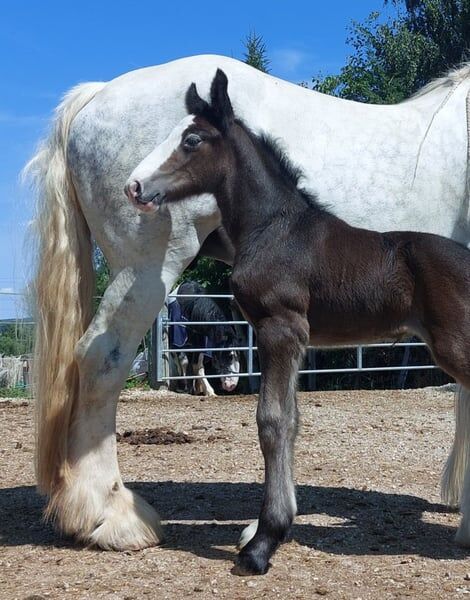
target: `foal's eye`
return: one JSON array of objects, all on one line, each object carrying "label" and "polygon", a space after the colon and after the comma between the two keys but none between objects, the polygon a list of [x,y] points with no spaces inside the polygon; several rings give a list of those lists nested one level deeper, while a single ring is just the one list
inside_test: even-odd
[{"label": "foal's eye", "polygon": [[197,148],[202,142],[202,141],[201,137],[197,134],[193,133],[189,133],[191,134],[187,135],[183,142],[183,145],[185,149],[189,150],[193,150]]}]

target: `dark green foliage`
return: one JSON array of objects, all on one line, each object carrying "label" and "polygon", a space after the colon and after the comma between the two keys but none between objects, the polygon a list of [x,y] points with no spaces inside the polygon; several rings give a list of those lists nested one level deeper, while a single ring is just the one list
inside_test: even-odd
[{"label": "dark green foliage", "polygon": [[270,62],[267,56],[267,51],[265,43],[261,35],[256,34],[256,32],[252,30],[247,36],[244,41],[245,50],[244,55],[244,62],[249,65],[263,72],[268,73],[269,71],[269,66]]},{"label": "dark green foliage", "polygon": [[19,321],[18,324],[11,323],[7,324],[0,324],[0,355],[9,356],[18,356],[32,353],[33,345],[33,326],[30,324],[23,324]]},{"label": "dark green foliage", "polygon": [[179,279],[178,283],[191,280],[196,281],[206,288],[210,293],[228,293],[230,288],[229,284],[229,280],[231,273],[231,268],[223,263],[207,257],[198,257],[190,265]]},{"label": "dark green foliage", "polygon": [[394,8],[395,14],[384,21],[379,12],[373,12],[363,23],[353,22],[348,40],[353,49],[353,53],[338,75],[320,76],[312,81],[315,90],[354,100],[373,103],[397,103],[408,97],[433,78],[443,74],[469,57],[470,33],[470,0],[389,0],[384,2]]},{"label": "dark green foliage", "polygon": [[94,309],[96,310],[99,304],[100,300],[109,284],[110,272],[107,261],[99,247],[95,246],[93,254],[93,260],[95,272],[95,286]]}]

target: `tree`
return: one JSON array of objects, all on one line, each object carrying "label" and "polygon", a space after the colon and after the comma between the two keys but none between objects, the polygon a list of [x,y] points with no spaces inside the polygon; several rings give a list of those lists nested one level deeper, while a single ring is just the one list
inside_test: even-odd
[{"label": "tree", "polygon": [[384,22],[380,12],[373,12],[363,23],[353,22],[348,40],[354,51],[339,74],[314,78],[313,89],[355,100],[374,103],[396,103],[408,97],[433,78],[444,73],[469,57],[470,33],[470,0],[385,0],[384,4],[393,5],[396,13]]},{"label": "tree", "polygon": [[245,47],[244,58],[245,63],[263,72],[268,73],[270,61],[267,56],[267,52],[266,45],[261,35],[256,34],[256,32],[252,30],[246,37],[243,43]]},{"label": "tree", "polygon": [[18,356],[31,353],[33,345],[33,326],[30,324],[23,324],[20,320],[18,323],[0,324],[0,355],[11,356]]}]

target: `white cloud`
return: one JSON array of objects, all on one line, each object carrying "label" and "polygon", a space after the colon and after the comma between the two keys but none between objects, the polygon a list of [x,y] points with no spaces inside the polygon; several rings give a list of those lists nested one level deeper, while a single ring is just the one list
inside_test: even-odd
[{"label": "white cloud", "polygon": [[318,65],[318,58],[310,52],[294,47],[284,47],[286,48],[275,49],[270,53],[271,65],[270,71],[272,75],[282,78],[295,83],[302,81],[309,81],[315,73],[319,70]]},{"label": "white cloud", "polygon": [[3,294],[12,294],[14,293],[14,289],[10,287],[4,287],[0,288],[0,293]]},{"label": "white cloud", "polygon": [[295,73],[303,64],[309,56],[308,54],[300,50],[290,48],[292,49],[283,49],[272,51],[272,61],[275,66],[284,72],[289,73]]}]

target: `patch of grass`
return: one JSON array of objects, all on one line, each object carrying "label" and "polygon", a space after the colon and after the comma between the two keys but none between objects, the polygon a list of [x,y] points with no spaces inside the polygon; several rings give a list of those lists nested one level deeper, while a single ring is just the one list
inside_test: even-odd
[{"label": "patch of grass", "polygon": [[147,380],[142,381],[137,378],[133,378],[128,380],[127,380],[124,386],[124,389],[136,389],[149,390],[151,389],[149,385]]},{"label": "patch of grass", "polygon": [[28,388],[22,387],[0,387],[0,398],[28,398],[31,396],[31,392]]}]

